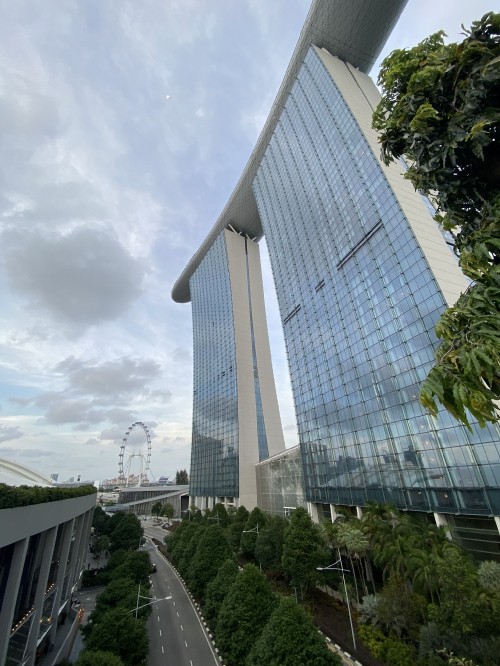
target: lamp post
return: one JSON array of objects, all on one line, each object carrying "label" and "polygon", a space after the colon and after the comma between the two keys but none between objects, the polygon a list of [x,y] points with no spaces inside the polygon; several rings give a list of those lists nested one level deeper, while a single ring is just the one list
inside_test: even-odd
[{"label": "lamp post", "polygon": [[[128,612],[135,612],[135,620],[138,616],[138,610],[142,609],[142,608],[160,601],[172,599],[172,594],[164,598],[154,598],[156,597],[151,598],[146,596],[140,595],[140,582],[139,584],[138,593],[136,603],[136,607]],[[146,599],[151,600],[147,603],[146,603],[139,606],[139,598]]]},{"label": "lamp post", "polygon": [[[247,533],[256,533],[258,537],[259,531],[259,526],[257,522],[256,527],[255,527],[249,530],[244,530],[243,529],[242,534]],[[261,563],[259,558],[259,568],[261,572],[262,570],[262,568]]]},{"label": "lamp post", "polygon": [[[342,560],[340,552],[340,549],[338,549],[338,554],[339,558],[336,562],[326,567],[317,567],[317,571],[327,571],[338,570],[342,572],[342,576],[344,588],[347,604],[349,616],[351,630],[354,649],[357,650],[354,630],[352,617],[350,603],[344,573],[351,570],[344,569],[342,565]],[[335,566],[339,564],[341,566]]]}]

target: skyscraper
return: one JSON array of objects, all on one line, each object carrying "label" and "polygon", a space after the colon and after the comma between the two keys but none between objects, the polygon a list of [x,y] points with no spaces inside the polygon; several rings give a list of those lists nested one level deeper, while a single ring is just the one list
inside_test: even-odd
[{"label": "skyscraper", "polygon": [[497,550],[500,507],[500,447],[497,427],[480,428],[473,422],[471,433],[442,410],[437,420],[429,416],[418,402],[419,385],[433,365],[436,342],[433,328],[440,314],[468,285],[447,242],[431,218],[430,205],[403,179],[404,163],[383,166],[371,117],[380,95],[367,74],[405,2],[325,1],[314,2],[270,116],[237,188],[208,238],[174,287],[174,299],[188,301],[186,286],[219,233],[230,221],[252,237],[266,236],[274,275],[289,360],[307,498],[312,515],[332,515],[337,504],[361,508],[369,501],[388,502],[402,509],[434,513],[437,522],[468,528],[457,516],[479,517],[473,528],[482,532],[483,548]]},{"label": "skyscraper", "polygon": [[201,509],[211,506],[217,501],[254,507],[257,502],[254,464],[285,448],[272,370],[266,321],[258,245],[245,235],[241,235],[231,226],[221,232],[191,277],[190,284],[193,311],[194,377],[193,421],[190,495]]}]

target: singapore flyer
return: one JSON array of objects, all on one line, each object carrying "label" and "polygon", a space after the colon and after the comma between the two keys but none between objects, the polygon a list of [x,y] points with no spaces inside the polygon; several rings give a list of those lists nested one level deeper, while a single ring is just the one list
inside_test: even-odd
[{"label": "singapore flyer", "polygon": [[149,484],[151,453],[151,438],[150,433],[146,425],[140,421],[136,421],[127,429],[120,447],[118,479],[120,484],[125,486],[134,485],[140,486]]}]

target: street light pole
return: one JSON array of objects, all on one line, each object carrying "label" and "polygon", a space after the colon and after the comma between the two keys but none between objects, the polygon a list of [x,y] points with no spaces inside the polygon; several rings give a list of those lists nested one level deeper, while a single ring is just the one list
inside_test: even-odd
[{"label": "street light pole", "polygon": [[[173,599],[172,598],[172,594],[164,598],[152,598],[144,596],[138,594],[136,605],[136,608],[128,612],[135,612],[135,619],[137,619],[138,611],[140,609],[149,605],[151,605],[160,601]],[[139,598],[145,599],[149,599],[151,600],[147,603],[140,606],[139,605]]]},{"label": "street light pole", "polygon": [[[327,571],[338,570],[342,572],[342,576],[344,588],[347,604],[350,623],[351,630],[354,649],[357,650],[354,629],[351,611],[350,602],[347,589],[344,572],[350,572],[342,567],[342,560],[340,552],[340,549],[338,549],[338,553],[339,559],[332,564],[326,567],[317,567],[317,570],[322,571]],[[336,566],[336,565],[340,564],[340,567]]]},{"label": "street light pole", "polygon": [[[242,533],[256,533],[258,537],[259,531],[259,526],[257,522],[256,527],[255,527],[249,530],[243,530]],[[259,568],[261,572],[262,570],[262,565],[261,567],[260,557],[259,560]]]}]

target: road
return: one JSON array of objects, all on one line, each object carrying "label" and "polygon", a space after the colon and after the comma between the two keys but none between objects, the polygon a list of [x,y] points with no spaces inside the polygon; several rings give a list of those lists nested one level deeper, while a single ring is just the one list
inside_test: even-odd
[{"label": "road", "polygon": [[[171,595],[172,599],[154,603],[147,625],[150,642],[148,666],[220,666],[220,662],[193,604],[182,583],[168,562],[160,555],[149,538],[144,547],[150,554],[151,560],[157,567],[157,572],[152,575],[152,596],[158,599],[163,599]],[[145,527],[145,535],[163,539],[165,533],[161,528]]]}]

